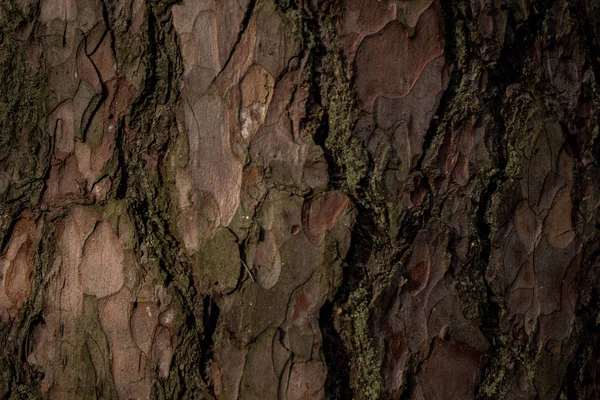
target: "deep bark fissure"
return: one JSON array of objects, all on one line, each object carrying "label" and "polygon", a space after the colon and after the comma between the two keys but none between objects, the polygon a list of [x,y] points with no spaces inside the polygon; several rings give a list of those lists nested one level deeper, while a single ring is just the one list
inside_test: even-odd
[{"label": "deep bark fissure", "polygon": [[325,392],[328,399],[352,399],[352,392],[350,385],[349,364],[350,360],[341,337],[335,328],[334,323],[334,302],[327,301],[321,308],[319,315],[319,322],[323,338],[323,352],[328,369],[327,379],[325,383]]},{"label": "deep bark fissure", "polygon": [[[571,13],[575,18],[578,23],[579,29],[579,33],[586,50],[586,60],[592,68],[594,79],[594,85],[592,90],[594,94],[596,107],[600,102],[600,60],[593,55],[600,53],[600,41],[594,39],[596,31],[592,22],[590,22],[591,16],[587,7],[583,0],[581,0],[570,6]],[[592,152],[596,165],[600,165],[600,134],[596,134],[592,147]],[[597,129],[600,129],[600,114],[595,119]],[[590,6],[593,10],[593,5]]]},{"label": "deep bark fissure", "polygon": [[600,298],[597,287],[593,287],[591,291],[588,303],[584,305],[576,315],[579,321],[578,332],[578,340],[579,344],[575,353],[575,357],[569,364],[567,375],[562,388],[563,392],[570,398],[583,398],[586,394],[581,392],[581,387],[591,382],[586,382],[585,369],[595,362],[598,364],[598,352],[597,347],[600,341],[600,324],[598,323],[597,314],[600,307]]},{"label": "deep bark fissure", "polygon": [[[209,296],[205,296],[203,300],[203,338],[200,345],[202,356],[200,367],[200,372],[203,377],[206,377],[207,381],[211,382],[207,374],[208,364],[212,361],[213,355],[214,336],[217,328],[217,324],[219,320],[220,311],[219,308],[213,299]],[[212,383],[209,383],[208,389],[214,394],[214,387]]]},{"label": "deep bark fissure", "polygon": [[[339,307],[348,301],[348,296],[366,281],[366,273],[363,269],[373,248],[372,235],[376,230],[372,211],[355,201],[357,223],[354,227],[351,236],[351,242],[342,275],[342,280],[331,300],[326,301],[320,309],[318,321],[323,339],[323,353],[328,372],[325,387],[326,397],[332,399],[350,399],[355,396],[350,385],[350,357],[346,345],[335,324],[336,314],[342,311]],[[311,35],[310,48],[305,44],[304,48],[305,56],[311,58],[309,63],[311,88],[309,102],[306,107],[310,111],[304,125],[316,120],[317,126],[312,139],[323,151],[327,163],[331,186],[338,189],[343,189],[343,170],[333,151],[326,145],[330,130],[330,122],[327,107],[323,102],[321,82],[327,79],[333,79],[325,64],[338,51],[334,39],[323,32],[332,21],[320,21],[315,17],[335,19],[334,14],[341,12],[332,5],[325,11],[329,14],[321,14],[312,10],[307,13],[307,5],[303,2],[293,5],[287,4],[286,9],[290,7],[303,14],[301,22],[302,35]],[[351,198],[356,199],[356,194],[346,191]]]}]

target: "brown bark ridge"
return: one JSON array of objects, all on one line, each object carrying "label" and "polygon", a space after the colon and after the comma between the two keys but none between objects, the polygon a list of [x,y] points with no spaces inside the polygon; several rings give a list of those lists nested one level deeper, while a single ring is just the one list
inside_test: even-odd
[{"label": "brown bark ridge", "polygon": [[351,399],[592,399],[600,397],[599,204],[600,8],[594,0],[1,0],[0,5],[0,315],[0,399]]}]

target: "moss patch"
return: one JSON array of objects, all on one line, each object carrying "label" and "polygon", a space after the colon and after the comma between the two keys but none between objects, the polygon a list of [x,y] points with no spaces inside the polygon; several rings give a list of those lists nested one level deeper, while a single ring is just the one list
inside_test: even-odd
[{"label": "moss patch", "polygon": [[351,386],[356,397],[360,399],[378,399],[383,390],[383,384],[380,373],[380,357],[372,343],[369,328],[370,304],[370,296],[368,291],[363,285],[350,294],[347,304],[350,313],[343,318],[347,328],[343,333],[345,342],[351,346],[355,360],[351,365]]},{"label": "moss patch", "polygon": [[197,255],[198,259],[195,266],[195,270],[200,280],[201,287],[214,287],[221,288],[227,292],[235,288],[241,271],[241,262],[239,250],[235,235],[227,228],[222,227],[217,230],[210,239],[202,243]]}]

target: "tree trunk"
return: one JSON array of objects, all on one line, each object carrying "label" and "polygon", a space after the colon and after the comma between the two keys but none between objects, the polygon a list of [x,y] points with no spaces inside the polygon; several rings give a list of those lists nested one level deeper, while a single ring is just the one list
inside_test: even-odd
[{"label": "tree trunk", "polygon": [[600,233],[600,141],[598,137],[600,97],[600,8],[594,0],[181,0],[0,0],[0,339],[0,399],[214,398],[221,399],[512,399],[597,398],[600,394]]}]

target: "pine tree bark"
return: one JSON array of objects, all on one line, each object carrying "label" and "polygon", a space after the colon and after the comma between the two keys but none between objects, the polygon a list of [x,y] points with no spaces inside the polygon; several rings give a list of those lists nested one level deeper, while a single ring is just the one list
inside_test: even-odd
[{"label": "pine tree bark", "polygon": [[512,399],[597,398],[600,394],[600,235],[600,141],[598,137],[600,97],[600,7],[592,0],[236,0],[1,0],[0,5],[0,329],[0,399],[216,398],[221,399]]}]

